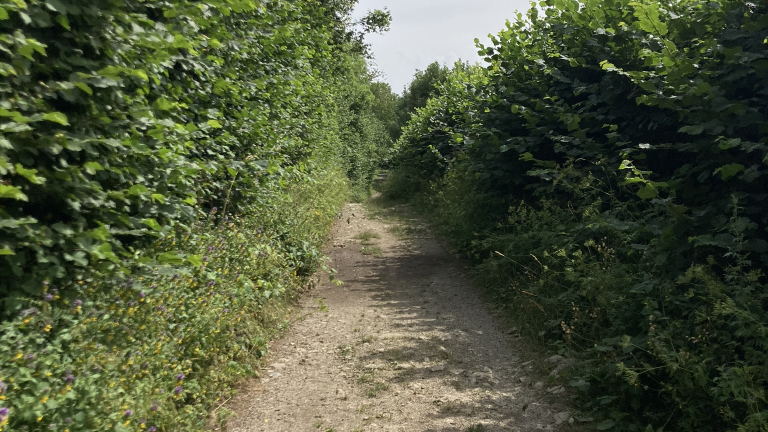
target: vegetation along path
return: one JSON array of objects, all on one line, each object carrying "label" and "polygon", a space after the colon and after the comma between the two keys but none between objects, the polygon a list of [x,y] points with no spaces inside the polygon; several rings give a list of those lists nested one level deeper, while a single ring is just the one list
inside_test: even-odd
[{"label": "vegetation along path", "polygon": [[568,430],[573,420],[563,404],[564,389],[548,377],[568,366],[560,356],[545,358],[527,352],[522,341],[495,319],[463,273],[463,265],[440,245],[418,221],[412,219],[375,216],[379,211],[368,211],[360,204],[347,204],[333,231],[331,257],[343,285],[324,282],[303,301],[304,318],[295,324],[288,335],[271,347],[271,363],[260,379],[247,384],[229,406],[238,415],[228,423],[228,432],[275,431],[500,431]]}]

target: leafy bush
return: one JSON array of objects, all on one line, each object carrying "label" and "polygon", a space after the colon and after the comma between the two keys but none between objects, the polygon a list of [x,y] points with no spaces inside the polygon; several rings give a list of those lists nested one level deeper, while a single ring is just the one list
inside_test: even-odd
[{"label": "leafy bush", "polygon": [[439,95],[414,117],[399,141],[402,177],[415,175],[432,182],[425,198],[439,226],[478,263],[478,273],[500,300],[527,322],[529,331],[580,362],[569,383],[580,392],[585,419],[593,419],[598,430],[768,431],[768,359],[765,335],[768,324],[765,269],[768,265],[768,223],[764,191],[768,160],[765,89],[768,82],[768,11],[764,5],[725,0],[710,2],[679,0],[672,2],[613,0],[607,2],[550,0],[494,37],[492,47],[479,46],[489,66],[469,75],[463,70],[452,71]]},{"label": "leafy bush", "polygon": [[[283,326],[286,306],[324,263],[319,247],[351,184],[370,185],[376,165],[390,143],[385,126],[372,112],[371,78],[363,59],[366,50],[347,15],[354,2],[224,0],[209,2],[170,0],[87,2],[72,0],[0,0],[0,100],[0,298],[4,306],[0,312],[0,429],[40,431],[45,430],[200,430],[237,378],[253,373],[251,363],[265,352],[267,339]],[[387,27],[388,14],[378,11],[365,21],[368,31]]]},{"label": "leafy bush", "polygon": [[151,430],[200,431],[211,410],[227,399],[230,387],[242,377],[254,374],[251,365],[267,351],[266,341],[287,322],[282,305],[300,292],[308,277],[321,263],[310,255],[325,239],[325,233],[346,194],[346,183],[337,171],[320,174],[317,181],[298,184],[286,193],[277,190],[263,195],[268,204],[247,217],[223,217],[218,223],[215,211],[192,224],[191,229],[157,241],[152,250],[180,252],[198,261],[196,268],[152,268],[147,273],[136,272],[118,279],[87,273],[66,291],[44,283],[43,294],[13,319],[0,324],[0,379],[9,430]]}]

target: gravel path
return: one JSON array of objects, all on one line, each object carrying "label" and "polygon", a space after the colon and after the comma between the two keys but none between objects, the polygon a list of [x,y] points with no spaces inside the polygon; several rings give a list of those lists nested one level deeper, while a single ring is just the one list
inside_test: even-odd
[{"label": "gravel path", "polygon": [[463,265],[416,223],[391,222],[368,216],[360,204],[348,204],[333,230],[330,255],[344,285],[338,286],[326,281],[306,296],[302,303],[306,316],[271,347],[271,362],[260,378],[247,383],[228,407],[238,415],[229,422],[227,432],[279,431],[284,432],[318,431],[325,432],[394,431],[506,431],[573,430],[573,420],[563,404],[566,393],[548,373],[567,367],[567,361],[556,356],[545,360],[526,351],[520,339],[503,331],[463,273]]}]

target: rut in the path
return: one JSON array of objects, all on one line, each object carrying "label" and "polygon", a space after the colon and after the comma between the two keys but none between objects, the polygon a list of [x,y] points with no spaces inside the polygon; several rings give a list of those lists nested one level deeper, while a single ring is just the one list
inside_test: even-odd
[{"label": "rut in the path", "polygon": [[[404,229],[367,217],[361,204],[349,204],[334,229],[330,255],[343,287],[326,282],[306,297],[303,304],[307,310],[328,308],[309,315],[271,348],[271,362],[262,379],[247,383],[230,407],[238,416],[229,422],[228,432],[265,431],[337,431],[522,431],[570,429],[571,416],[562,405],[563,389],[544,374],[538,374],[546,360],[532,360],[518,339],[500,330],[466,277],[461,264],[422,229],[401,240],[392,235]],[[557,357],[549,359],[548,369],[563,369]]]}]

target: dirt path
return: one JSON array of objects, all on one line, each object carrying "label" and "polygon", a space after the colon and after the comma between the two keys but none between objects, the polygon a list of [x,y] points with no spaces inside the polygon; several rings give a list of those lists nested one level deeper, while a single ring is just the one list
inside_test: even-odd
[{"label": "dirt path", "polygon": [[571,417],[560,401],[566,398],[563,389],[547,378],[548,371],[565,366],[560,358],[535,359],[524,352],[520,340],[502,331],[463,273],[462,265],[436,242],[423,227],[406,226],[368,216],[360,204],[348,204],[333,231],[333,249],[329,252],[343,287],[325,281],[302,301],[306,312],[317,310],[293,326],[289,334],[271,347],[271,363],[261,378],[248,383],[229,406],[238,415],[228,423],[228,432],[276,431],[285,432],[317,431],[326,432],[389,431],[505,431],[570,430]]}]

